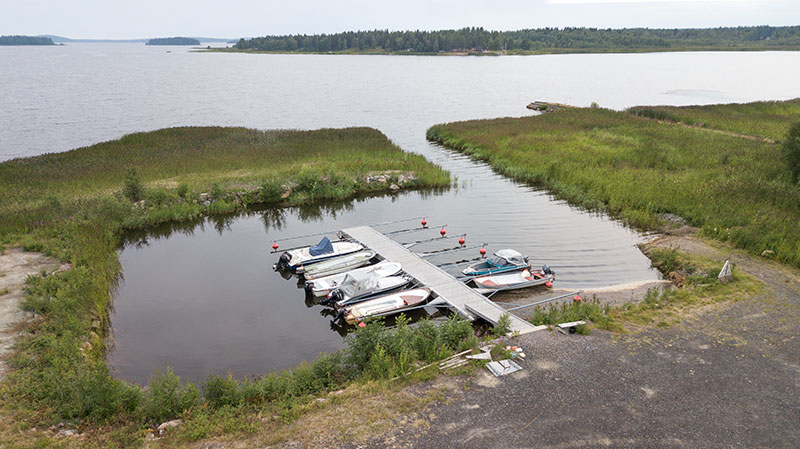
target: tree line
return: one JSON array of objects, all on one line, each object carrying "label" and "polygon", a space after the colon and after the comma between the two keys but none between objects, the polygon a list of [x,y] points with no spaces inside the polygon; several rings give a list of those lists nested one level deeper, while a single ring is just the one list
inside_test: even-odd
[{"label": "tree line", "polygon": [[281,52],[362,52],[373,51],[431,53],[469,51],[479,52],[492,51],[527,52],[568,50],[612,50],[707,48],[725,49],[748,48],[778,49],[800,45],[800,26],[775,27],[767,26],[697,29],[654,29],[640,28],[618,29],[576,28],[547,28],[512,31],[490,31],[480,27],[472,27],[455,30],[423,31],[395,31],[381,30],[345,32],[335,34],[266,36],[240,40],[235,44],[236,49]]},{"label": "tree line", "polygon": [[0,36],[0,45],[55,45],[51,38],[47,37],[30,36],[14,35],[9,36]]}]

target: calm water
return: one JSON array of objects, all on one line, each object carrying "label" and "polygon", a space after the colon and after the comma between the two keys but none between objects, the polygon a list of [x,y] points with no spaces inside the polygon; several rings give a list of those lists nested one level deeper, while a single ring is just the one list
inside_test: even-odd
[{"label": "calm water", "polygon": [[[422,154],[451,171],[459,180],[459,187],[443,193],[404,193],[319,207],[273,210],[156,231],[127,245],[121,252],[124,281],[116,297],[113,316],[114,346],[108,359],[118,376],[144,383],[154,370],[170,365],[178,374],[196,380],[228,371],[241,376],[289,367],[344,345],[322,308],[306,302],[294,280],[285,280],[270,269],[276,255],[268,254],[270,239],[425,215],[433,226],[446,223],[451,234],[467,232],[468,243],[489,242],[491,250],[512,246],[531,256],[535,264],[548,263],[558,272],[557,287],[574,288],[610,285],[657,278],[635,246],[643,237],[603,217],[576,210],[540,192],[497,176],[488,167],[425,142],[425,128],[437,122],[530,114],[523,106],[534,99],[619,108],[641,104],[696,104],[800,97],[800,87],[792,76],[800,71],[800,53],[679,53],[627,55],[570,55],[494,58],[355,56],[246,55],[189,53],[185,48],[161,48],[130,44],[87,44],[44,48],[0,47],[3,87],[0,96],[0,160],[69,149],[119,137],[125,133],[182,125],[233,125],[260,128],[310,128],[364,125],[378,128],[404,149]],[[433,249],[448,245],[433,243],[418,249]],[[398,238],[407,242],[423,236]],[[457,258],[442,256],[440,263]]]}]

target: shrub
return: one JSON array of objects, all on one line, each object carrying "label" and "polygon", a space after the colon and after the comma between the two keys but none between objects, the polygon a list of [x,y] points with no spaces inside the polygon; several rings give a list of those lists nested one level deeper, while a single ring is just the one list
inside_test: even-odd
[{"label": "shrub", "polygon": [[123,191],[123,195],[132,202],[136,202],[142,199],[144,190],[140,176],[136,167],[130,167],[126,169]]},{"label": "shrub", "polygon": [[270,203],[279,201],[283,192],[282,186],[280,180],[274,177],[269,177],[261,180],[259,185],[260,185],[259,201],[266,203]]},{"label": "shrub", "polygon": [[510,317],[509,313],[504,313],[498,320],[497,324],[493,326],[491,332],[493,336],[499,337],[507,335],[511,328],[511,324]]},{"label": "shrub", "polygon": [[168,367],[166,373],[156,373],[151,379],[149,387],[144,394],[142,407],[145,417],[161,422],[176,418],[186,410],[200,402],[201,396],[200,391],[191,383],[183,384],[180,378]]},{"label": "shrub", "polygon": [[188,184],[184,183],[180,183],[177,187],[176,192],[179,198],[185,198],[187,194],[189,189]]},{"label": "shrub", "polygon": [[227,377],[218,376],[210,377],[202,387],[204,398],[212,408],[220,408],[224,406],[237,406],[240,402],[241,398],[238,381],[229,373]]},{"label": "shrub", "polygon": [[800,181],[800,122],[796,122],[791,126],[784,142],[783,143],[783,156],[790,171],[792,182],[796,184]]}]

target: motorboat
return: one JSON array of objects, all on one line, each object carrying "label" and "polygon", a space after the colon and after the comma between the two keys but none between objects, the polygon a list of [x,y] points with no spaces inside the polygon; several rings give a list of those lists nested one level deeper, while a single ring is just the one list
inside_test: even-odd
[{"label": "motorboat", "polygon": [[420,305],[429,298],[431,291],[429,288],[417,288],[388,294],[380,297],[370,299],[360,303],[344,307],[341,315],[348,324],[354,325],[366,318],[376,315],[386,315],[399,312],[405,309]]},{"label": "motorboat", "polygon": [[529,268],[528,263],[528,258],[513,249],[503,249],[494,253],[494,256],[486,260],[469,266],[463,270],[463,274],[467,276],[480,276],[506,272],[515,271],[520,271]]},{"label": "motorboat", "polygon": [[350,272],[342,282],[341,287],[332,292],[328,297],[328,302],[334,302],[338,308],[364,301],[379,295],[406,287],[412,280],[403,276],[396,276],[380,277],[373,272],[361,273],[354,273]]},{"label": "motorboat", "polygon": [[370,249],[331,258],[309,265],[304,264],[296,267],[295,272],[302,275],[307,279],[313,279],[327,276],[333,274],[342,273],[369,264],[370,260],[375,257],[376,253]]},{"label": "motorboat", "polygon": [[552,282],[555,278],[555,273],[546,265],[540,270],[532,270],[526,269],[521,271],[509,272],[477,277],[472,280],[480,293],[488,293],[505,290],[511,290],[531,287],[549,283],[552,287]]},{"label": "motorboat", "polygon": [[305,267],[312,264],[318,263],[331,258],[353,253],[363,250],[364,248],[361,244],[348,241],[343,241],[331,242],[328,237],[324,237],[317,245],[288,250],[281,254],[277,263],[273,268],[277,269],[285,268],[295,273],[297,268],[302,266]]},{"label": "motorboat", "polygon": [[345,272],[305,281],[305,289],[311,291],[314,297],[322,297],[326,296],[340,287],[342,282],[349,273],[373,273],[380,277],[387,277],[395,275],[401,272],[401,264],[394,262],[382,261],[377,264],[354,269],[350,271]]}]

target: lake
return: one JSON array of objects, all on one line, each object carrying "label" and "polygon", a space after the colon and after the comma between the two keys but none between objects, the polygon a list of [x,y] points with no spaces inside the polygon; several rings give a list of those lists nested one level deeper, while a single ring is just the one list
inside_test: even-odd
[{"label": "lake", "polygon": [[[450,235],[466,233],[468,245],[487,242],[491,251],[511,247],[531,256],[534,265],[550,264],[557,273],[556,288],[588,288],[658,278],[636,246],[644,237],[603,216],[576,209],[542,191],[502,178],[485,165],[427,142],[424,130],[436,123],[468,119],[528,115],[527,102],[541,100],[586,106],[593,102],[615,109],[644,104],[696,104],[788,99],[800,96],[794,74],[800,72],[800,54],[791,52],[751,52],[465,57],[220,54],[192,52],[184,47],[156,47],[133,44],[78,44],[52,47],[0,47],[4,83],[0,113],[0,160],[66,150],[115,138],[131,132],[186,125],[233,125],[264,129],[369,126],[379,129],[405,150],[420,153],[453,173],[458,186],[445,192],[409,192],[301,208],[273,209],[163,228],[132,238],[121,251],[123,280],[114,300],[112,344],[108,359],[116,375],[143,384],[155,370],[171,365],[177,374],[196,381],[229,371],[240,377],[289,367],[344,346],[339,331],[331,326],[325,309],[306,301],[295,280],[286,280],[270,268],[278,256],[269,253],[269,240],[425,215],[432,225],[447,224]],[[414,248],[428,251],[449,245],[434,241]],[[434,262],[446,263],[465,255],[439,256]],[[405,242],[427,236],[415,234],[397,238]],[[405,223],[381,228],[387,230],[410,226]],[[311,244],[312,238],[286,244]]]}]

